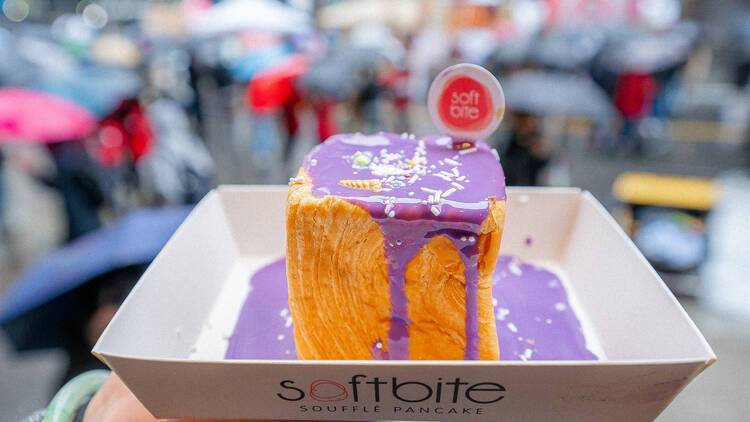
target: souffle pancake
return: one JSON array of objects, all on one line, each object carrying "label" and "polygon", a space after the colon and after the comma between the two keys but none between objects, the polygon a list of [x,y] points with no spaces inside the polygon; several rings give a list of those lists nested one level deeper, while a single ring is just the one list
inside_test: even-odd
[{"label": "souffle pancake", "polygon": [[297,176],[291,180],[287,203],[287,273],[290,309],[293,318],[297,356],[301,359],[418,359],[426,360],[498,359],[500,355],[492,301],[492,277],[499,251],[505,216],[505,189],[504,176],[496,152],[480,141],[458,150],[460,143],[447,136],[418,138],[405,134],[378,133],[373,135],[351,134],[335,135],[316,147],[307,155]]}]

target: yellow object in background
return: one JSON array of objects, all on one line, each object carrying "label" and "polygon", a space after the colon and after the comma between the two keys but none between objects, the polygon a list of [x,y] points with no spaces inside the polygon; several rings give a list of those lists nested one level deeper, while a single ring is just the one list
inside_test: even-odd
[{"label": "yellow object in background", "polygon": [[689,210],[710,211],[718,198],[718,185],[710,179],[684,176],[664,175],[649,173],[627,172],[619,175],[613,185],[613,194],[620,201],[628,204],[667,207]]}]

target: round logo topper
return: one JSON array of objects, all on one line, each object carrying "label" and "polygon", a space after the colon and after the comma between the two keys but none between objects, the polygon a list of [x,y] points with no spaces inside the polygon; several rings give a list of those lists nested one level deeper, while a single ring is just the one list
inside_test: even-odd
[{"label": "round logo topper", "polygon": [[505,100],[502,88],[496,78],[487,70],[477,65],[462,63],[445,68],[433,81],[428,94],[428,108],[432,121],[440,131],[454,138],[454,147],[466,143],[473,145],[476,140],[483,139],[490,135],[499,125],[502,120],[505,109]]}]

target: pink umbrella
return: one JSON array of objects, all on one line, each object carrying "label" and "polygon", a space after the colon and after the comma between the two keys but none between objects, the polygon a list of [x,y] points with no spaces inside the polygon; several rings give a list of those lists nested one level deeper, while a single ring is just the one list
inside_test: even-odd
[{"label": "pink umbrella", "polygon": [[32,90],[17,88],[0,88],[0,144],[20,141],[49,143],[82,138],[90,133],[96,128],[97,120],[93,114],[74,103],[58,97]]}]

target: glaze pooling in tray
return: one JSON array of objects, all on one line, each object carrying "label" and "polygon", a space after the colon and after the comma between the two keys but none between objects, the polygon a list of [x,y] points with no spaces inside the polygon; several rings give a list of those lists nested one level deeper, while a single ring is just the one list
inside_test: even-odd
[{"label": "glaze pooling in tray", "polygon": [[409,334],[408,301],[404,292],[406,267],[424,245],[437,235],[443,235],[452,241],[465,266],[466,320],[465,324],[466,342],[464,359],[479,359],[478,341],[478,239],[481,227],[489,212],[490,199],[505,199],[504,175],[495,152],[482,142],[463,150],[454,149],[452,138],[444,136],[415,139],[414,135],[379,133],[373,135],[343,134],[331,137],[308,154],[303,165],[312,182],[312,194],[317,197],[334,195],[363,207],[379,225],[385,241],[385,254],[388,267],[391,309],[390,326],[386,347],[377,341],[372,358],[389,359],[409,359]]},{"label": "glaze pooling in tray", "polygon": [[[587,348],[585,336],[578,317],[571,306],[564,284],[556,274],[544,268],[523,261],[515,257],[500,255],[493,278],[493,294],[501,360],[597,360],[597,356]],[[296,359],[292,321],[289,314],[285,264],[285,260],[281,259],[257,271],[250,279],[251,290],[241,310],[225,355],[226,359]]]}]

